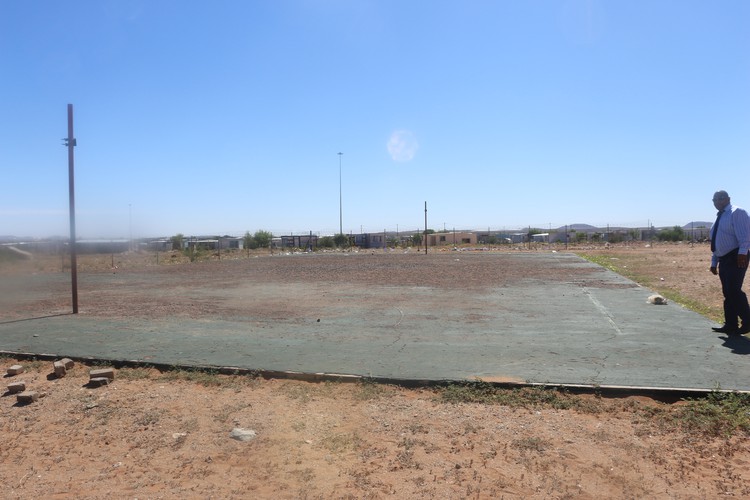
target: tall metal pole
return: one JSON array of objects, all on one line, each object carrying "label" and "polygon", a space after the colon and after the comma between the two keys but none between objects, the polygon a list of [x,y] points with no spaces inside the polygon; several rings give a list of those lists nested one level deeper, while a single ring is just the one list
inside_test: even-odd
[{"label": "tall metal pole", "polygon": [[342,169],[341,165],[342,157],[343,153],[339,152],[338,154],[339,158],[339,169],[340,199],[340,230],[339,234],[343,235],[343,231],[342,198]]},{"label": "tall metal pole", "polygon": [[73,314],[78,314],[78,297],[77,274],[76,236],[75,223],[75,196],[74,173],[74,148],[76,144],[73,131],[73,104],[67,104],[68,136],[65,140],[68,148],[69,189],[69,206],[70,228],[70,256],[72,292],[72,300]]},{"label": "tall metal pole", "polygon": [[425,228],[424,232],[425,248],[425,255],[427,255],[427,207],[427,203],[425,200]]}]

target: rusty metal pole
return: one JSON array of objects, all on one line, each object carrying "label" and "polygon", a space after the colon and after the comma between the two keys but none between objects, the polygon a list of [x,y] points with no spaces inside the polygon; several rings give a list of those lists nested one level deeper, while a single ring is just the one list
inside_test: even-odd
[{"label": "rusty metal pole", "polygon": [[70,250],[71,268],[72,300],[73,314],[78,314],[78,295],[77,272],[76,236],[75,225],[75,194],[74,171],[74,148],[76,144],[73,131],[73,104],[67,104],[68,135],[65,141],[68,148],[69,189],[69,206],[70,228]]}]

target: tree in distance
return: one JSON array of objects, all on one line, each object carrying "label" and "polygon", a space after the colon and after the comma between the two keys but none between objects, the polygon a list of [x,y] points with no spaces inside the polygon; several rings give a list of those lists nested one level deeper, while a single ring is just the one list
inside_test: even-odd
[{"label": "tree in distance", "polygon": [[349,237],[344,234],[336,234],[333,239],[336,246],[337,247],[341,247],[341,248],[350,246],[349,245]]},{"label": "tree in distance", "polygon": [[250,235],[249,231],[244,234],[243,240],[245,248],[249,250],[250,249],[265,248],[269,247],[273,237],[273,233],[263,230],[259,230],[254,233],[254,235]]},{"label": "tree in distance", "polygon": [[183,248],[184,239],[184,235],[180,233],[178,233],[170,238],[171,243],[172,247],[172,250],[182,250]]}]

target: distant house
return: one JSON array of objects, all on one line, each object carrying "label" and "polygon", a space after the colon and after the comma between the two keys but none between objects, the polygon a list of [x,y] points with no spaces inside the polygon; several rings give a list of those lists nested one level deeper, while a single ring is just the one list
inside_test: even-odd
[{"label": "distant house", "polygon": [[171,251],[173,248],[173,243],[171,239],[160,239],[156,240],[152,240],[146,244],[148,250],[155,251]]},{"label": "distant house", "polygon": [[387,237],[385,233],[369,233],[365,235],[367,238],[365,243],[364,248],[385,248],[387,245]]},{"label": "distant house", "polygon": [[220,245],[222,249],[244,249],[244,238],[238,237],[225,236],[219,238]]},{"label": "distant house", "polygon": [[512,243],[516,244],[525,242],[528,238],[528,233],[518,232],[517,233],[513,233],[509,235],[510,238]]},{"label": "distant house", "polygon": [[186,241],[186,248],[191,249],[214,250],[218,249],[219,241],[218,239],[204,238],[199,239],[191,239]]},{"label": "distant house", "polygon": [[460,245],[473,245],[477,244],[477,234],[473,232],[455,232],[450,232],[434,233],[426,235],[427,237],[427,242],[428,246]]}]

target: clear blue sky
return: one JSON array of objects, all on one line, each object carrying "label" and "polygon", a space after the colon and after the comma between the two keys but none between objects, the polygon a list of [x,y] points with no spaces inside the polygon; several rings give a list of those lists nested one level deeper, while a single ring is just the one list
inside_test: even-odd
[{"label": "clear blue sky", "polygon": [[68,234],[67,151],[60,140],[67,135],[67,103],[75,106],[77,234],[79,238],[243,233],[264,229],[276,234],[335,233],[339,230],[339,155],[342,151],[343,232],[421,229],[424,225],[424,201],[428,203],[429,228],[498,229],[588,223],[593,225],[668,226],[715,218],[710,198],[716,189],[727,189],[737,205],[750,207],[750,2],[743,0],[556,1],[328,0],[211,1],[163,0],[0,1],[0,235],[43,236]]}]

